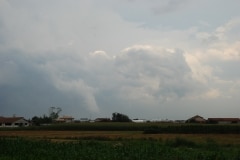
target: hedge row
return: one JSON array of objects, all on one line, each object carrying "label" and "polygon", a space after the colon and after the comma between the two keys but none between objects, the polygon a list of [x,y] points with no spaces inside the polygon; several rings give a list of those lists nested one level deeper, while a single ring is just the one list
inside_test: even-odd
[{"label": "hedge row", "polygon": [[184,133],[188,134],[200,133],[204,134],[217,133],[227,134],[228,133],[239,134],[240,132],[240,124],[228,124],[224,125],[214,124],[182,124],[160,123],[128,123],[108,122],[102,123],[104,122],[101,122],[97,123],[89,123],[67,124],[55,124],[44,126],[32,126],[28,127],[8,128],[1,128],[0,130],[55,130],[62,131],[66,130],[71,131],[142,131],[146,134],[168,133]]},{"label": "hedge row", "polygon": [[187,125],[181,125],[157,126],[153,126],[149,128],[148,128],[143,132],[146,134],[151,134],[168,133],[173,133],[192,134],[239,134],[240,132],[240,125],[211,125],[207,124],[201,125],[189,125],[185,124]]}]

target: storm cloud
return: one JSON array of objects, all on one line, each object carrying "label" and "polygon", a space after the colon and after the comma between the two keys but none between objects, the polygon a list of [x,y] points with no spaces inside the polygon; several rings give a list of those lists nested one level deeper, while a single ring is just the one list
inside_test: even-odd
[{"label": "storm cloud", "polygon": [[[119,112],[127,114],[132,118],[158,118],[183,119],[194,114],[202,114],[202,116],[227,116],[231,117],[239,115],[238,104],[239,104],[240,74],[238,70],[240,66],[239,41],[239,11],[234,9],[238,0],[231,5],[221,1],[220,6],[230,5],[233,9],[221,19],[212,22],[212,17],[204,19],[205,15],[201,7],[206,6],[207,1],[197,2],[183,1],[182,3],[172,0],[147,2],[143,1],[118,1],[119,5],[115,2],[105,0],[100,2],[92,0],[84,1],[31,1],[1,0],[0,6],[0,116],[15,114],[28,117],[39,115],[48,114],[49,107],[56,106],[63,108],[62,114],[71,115],[76,118],[85,117],[109,117],[114,112]],[[183,24],[178,21],[172,23],[172,20],[181,18],[184,14],[189,21]],[[195,15],[192,11],[198,3],[200,8]],[[212,13],[208,7],[205,12]],[[131,9],[127,13],[125,8]]]}]

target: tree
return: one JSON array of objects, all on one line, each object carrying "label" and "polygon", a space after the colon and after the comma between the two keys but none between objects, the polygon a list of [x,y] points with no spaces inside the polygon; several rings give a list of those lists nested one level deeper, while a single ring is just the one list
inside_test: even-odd
[{"label": "tree", "polygon": [[120,113],[115,112],[115,113],[112,114],[112,121],[115,122],[131,122],[131,121],[128,116]]},{"label": "tree", "polygon": [[50,107],[49,110],[49,117],[53,120],[57,119],[59,117],[59,113],[63,110],[59,107]]},{"label": "tree", "polygon": [[33,125],[38,125],[36,126],[43,124],[47,124],[52,123],[52,119],[51,118],[46,116],[47,115],[43,115],[43,117],[39,117],[35,116],[31,119],[33,120],[31,120]]}]

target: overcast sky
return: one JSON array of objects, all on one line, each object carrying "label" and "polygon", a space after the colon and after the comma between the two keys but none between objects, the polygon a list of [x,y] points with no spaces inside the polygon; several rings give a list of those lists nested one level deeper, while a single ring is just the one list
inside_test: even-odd
[{"label": "overcast sky", "polygon": [[131,118],[162,119],[186,119],[197,114],[206,118],[213,117],[240,117],[240,0],[234,0],[110,0],[0,0],[0,116],[10,116],[14,114],[28,118],[35,116],[48,115],[48,107],[55,106],[63,108],[60,115],[70,115],[76,119],[83,118],[110,117],[113,112],[125,113]]}]

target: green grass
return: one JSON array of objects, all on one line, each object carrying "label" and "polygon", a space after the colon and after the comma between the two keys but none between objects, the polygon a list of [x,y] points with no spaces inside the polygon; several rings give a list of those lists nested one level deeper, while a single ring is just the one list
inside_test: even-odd
[{"label": "green grass", "polygon": [[0,160],[48,160],[56,159],[61,160],[71,159],[78,160],[107,160],[111,159],[118,160],[154,160],[158,159],[163,160],[202,160],[236,160],[240,159],[240,146],[236,145],[221,145],[210,139],[207,140],[203,143],[198,144],[189,140],[181,138],[177,138],[169,140],[153,140],[149,139],[147,140],[139,139],[106,141],[108,140],[81,140],[73,142],[60,142],[54,143],[49,141],[19,138],[0,138]]}]

